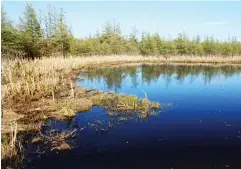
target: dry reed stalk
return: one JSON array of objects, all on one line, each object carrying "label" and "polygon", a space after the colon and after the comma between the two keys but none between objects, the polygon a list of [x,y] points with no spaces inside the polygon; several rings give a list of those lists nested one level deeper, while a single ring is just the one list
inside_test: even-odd
[{"label": "dry reed stalk", "polygon": [[142,91],[144,94],[146,99],[148,100],[146,92],[145,93],[142,89]]},{"label": "dry reed stalk", "polygon": [[72,81],[70,82],[71,90],[71,97],[74,98],[75,97],[74,92]]},{"label": "dry reed stalk", "polygon": [[17,131],[17,123],[15,122],[13,122],[10,124],[11,130],[10,145],[10,146],[13,151],[13,153],[16,149],[16,145]]},{"label": "dry reed stalk", "polygon": [[53,89],[52,91],[52,98],[54,104],[55,102],[55,95]]},{"label": "dry reed stalk", "polygon": [[[146,104],[145,109],[145,113],[148,112],[149,108],[149,104]],[[145,97],[145,101],[148,102],[148,100],[146,92],[145,93],[143,89],[142,92],[144,93]]]}]

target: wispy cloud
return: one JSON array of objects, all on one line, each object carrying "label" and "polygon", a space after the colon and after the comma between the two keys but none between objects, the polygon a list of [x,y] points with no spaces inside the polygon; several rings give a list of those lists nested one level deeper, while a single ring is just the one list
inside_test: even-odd
[{"label": "wispy cloud", "polygon": [[227,25],[228,23],[229,22],[221,21],[215,21],[211,22],[207,22],[206,24],[211,25]]}]

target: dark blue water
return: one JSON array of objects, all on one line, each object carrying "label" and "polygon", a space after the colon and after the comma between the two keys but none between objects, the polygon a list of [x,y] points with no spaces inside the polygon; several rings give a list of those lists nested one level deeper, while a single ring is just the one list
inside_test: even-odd
[{"label": "dark blue water", "polygon": [[146,92],[150,100],[173,105],[167,108],[161,108],[156,114],[151,115],[144,119],[135,114],[127,117],[109,117],[104,109],[100,107],[93,107],[90,111],[83,113],[79,113],[74,119],[69,122],[57,121],[52,120],[50,126],[54,129],[66,130],[76,128],[77,130],[73,143],[74,148],[68,151],[47,153],[33,162],[30,166],[34,168],[134,168],[193,169],[228,168],[241,169],[241,68],[228,66],[222,67],[192,66],[152,66],[145,65],[137,67],[113,68],[94,70],[88,73],[82,74],[84,80],[75,82],[81,87],[96,88],[106,91],[114,91],[118,93],[134,94],[140,97],[144,97],[142,90]]}]

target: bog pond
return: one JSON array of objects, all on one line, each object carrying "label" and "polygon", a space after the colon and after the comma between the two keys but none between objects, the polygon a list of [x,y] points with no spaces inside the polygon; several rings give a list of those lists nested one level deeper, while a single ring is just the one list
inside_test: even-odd
[{"label": "bog pond", "polygon": [[162,105],[159,110],[152,113],[146,117],[142,117],[136,114],[127,117],[119,116],[110,116],[104,108],[95,106],[87,112],[80,112],[70,121],[47,120],[49,128],[63,131],[76,129],[75,135],[69,140],[73,147],[72,149],[58,152],[54,151],[33,157],[30,162],[25,161],[26,167],[42,169],[53,168],[64,169],[68,168],[72,169],[76,168],[135,168],[192,169],[231,168],[241,168],[241,68],[233,66],[214,66],[216,67],[202,66],[160,65],[140,65],[138,66],[128,66],[96,69],[85,73],[80,73],[81,79],[77,79],[75,83],[81,87],[90,88],[95,88],[107,92],[111,91],[128,95],[135,95],[141,98],[145,97],[143,91],[146,93],[149,100],[158,102]]}]

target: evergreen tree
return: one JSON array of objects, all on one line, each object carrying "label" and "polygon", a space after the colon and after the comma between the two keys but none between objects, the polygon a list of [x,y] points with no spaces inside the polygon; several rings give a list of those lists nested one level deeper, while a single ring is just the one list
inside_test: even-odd
[{"label": "evergreen tree", "polygon": [[2,5],[1,12],[1,49],[2,57],[22,57],[24,53],[22,46],[20,44],[21,39],[20,34],[20,33],[13,25],[11,21],[7,18],[7,14],[4,11],[3,7]]},{"label": "evergreen tree", "polygon": [[24,14],[24,16],[25,17],[21,18],[21,25],[20,29],[22,33],[22,44],[27,57],[33,59],[37,57],[41,57],[42,38],[42,31],[38,20],[37,19],[36,13],[34,9],[30,3],[27,3]]},{"label": "evergreen tree", "polygon": [[44,45],[44,55],[48,56],[52,55],[52,54],[57,52],[57,42],[56,36],[57,22],[57,18],[55,10],[55,8],[52,8],[49,4],[48,6],[48,10],[47,15],[44,15],[44,32],[45,36]]},{"label": "evergreen tree", "polygon": [[58,45],[58,47],[64,57],[66,57],[68,52],[70,52],[70,44],[71,40],[72,36],[71,38],[71,33],[68,28],[66,24],[65,23],[64,12],[62,7],[61,10],[60,15],[59,17],[56,28],[56,38]]},{"label": "evergreen tree", "polygon": [[132,54],[137,55],[135,54],[140,54],[139,45],[139,43],[137,37],[137,30],[133,28],[133,29],[130,35],[128,36],[130,37],[126,37],[124,41],[125,48],[124,52],[128,54]]},{"label": "evergreen tree", "polygon": [[143,32],[141,41],[140,46],[141,54],[146,55],[156,55],[160,52],[158,52],[157,43],[155,36],[150,35],[149,33],[147,34],[144,33]]},{"label": "evergreen tree", "polygon": [[104,52],[108,52],[108,54],[121,54],[124,49],[123,50],[122,40],[120,28],[119,24],[115,24],[114,22],[113,26],[110,22],[107,22],[105,26],[101,36],[100,37],[100,42],[102,45],[103,50],[104,48]]},{"label": "evergreen tree", "polygon": [[186,35],[184,34],[179,33],[178,37],[179,38],[175,39],[175,43],[177,51],[178,54],[183,55],[188,54],[188,43]]}]

